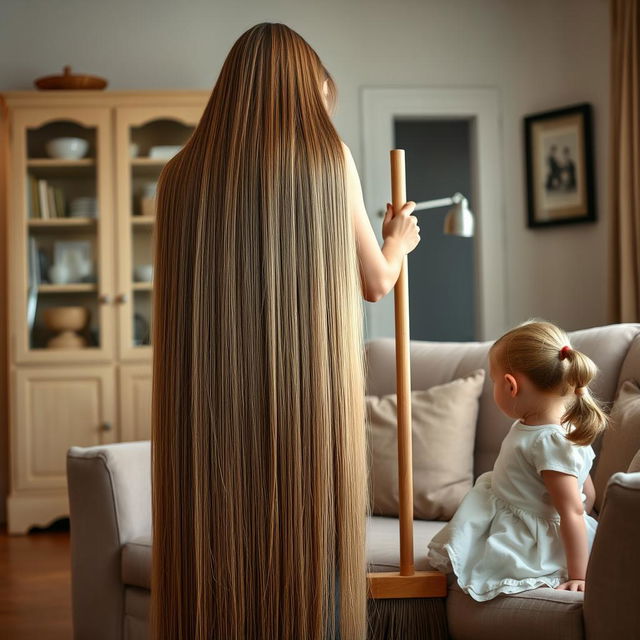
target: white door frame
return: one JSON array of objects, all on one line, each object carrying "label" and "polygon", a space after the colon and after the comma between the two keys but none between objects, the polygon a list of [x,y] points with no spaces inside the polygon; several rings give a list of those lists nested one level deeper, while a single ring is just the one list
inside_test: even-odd
[{"label": "white door frame", "polygon": [[[381,220],[376,213],[390,200],[390,168],[389,151],[394,148],[394,118],[464,119],[471,122],[472,199],[476,223],[475,253],[476,275],[476,335],[478,340],[496,339],[506,328],[505,216],[503,204],[501,140],[501,124],[498,89],[492,88],[437,88],[431,87],[395,88],[363,87],[361,95],[362,116],[361,147],[361,158],[364,168],[363,190],[368,213],[379,241],[382,244]],[[366,303],[367,339],[394,336],[393,293],[376,303]],[[433,197],[447,197],[454,194],[442,193]],[[415,215],[429,215],[426,211]]]}]

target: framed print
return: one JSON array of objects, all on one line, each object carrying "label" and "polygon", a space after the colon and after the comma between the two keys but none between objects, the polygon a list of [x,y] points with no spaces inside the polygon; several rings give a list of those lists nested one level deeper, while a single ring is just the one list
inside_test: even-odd
[{"label": "framed print", "polygon": [[539,227],[562,224],[596,221],[594,172],[593,165],[591,104],[580,104],[568,108],[530,115],[524,118],[527,187],[528,227]]}]

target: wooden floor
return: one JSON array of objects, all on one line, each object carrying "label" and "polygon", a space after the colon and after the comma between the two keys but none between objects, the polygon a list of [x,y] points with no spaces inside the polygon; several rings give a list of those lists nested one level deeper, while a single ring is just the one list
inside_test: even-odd
[{"label": "wooden floor", "polygon": [[68,524],[64,522],[47,530],[34,532],[24,536],[8,536],[5,530],[0,531],[0,639],[5,640],[68,640],[72,638],[70,578],[70,552]]}]

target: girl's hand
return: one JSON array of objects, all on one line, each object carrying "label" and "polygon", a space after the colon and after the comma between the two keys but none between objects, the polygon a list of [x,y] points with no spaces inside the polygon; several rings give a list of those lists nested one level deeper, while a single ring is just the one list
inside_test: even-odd
[{"label": "girl's hand", "polygon": [[578,591],[585,592],[585,580],[570,580],[561,584],[554,589],[559,590],[563,590]]},{"label": "girl's hand", "polygon": [[417,204],[412,201],[408,201],[395,216],[391,204],[387,203],[386,211],[382,225],[382,235],[384,240],[391,239],[397,241],[404,254],[410,253],[417,245],[420,241],[419,229],[416,216],[410,215]]}]

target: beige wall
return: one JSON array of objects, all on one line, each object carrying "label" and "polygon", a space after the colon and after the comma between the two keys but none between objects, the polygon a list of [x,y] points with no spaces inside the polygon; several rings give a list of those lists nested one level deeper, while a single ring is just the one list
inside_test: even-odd
[{"label": "beige wall", "polygon": [[[608,108],[608,5],[606,0],[401,0],[327,0],[318,3],[305,0],[187,0],[67,0],[63,2],[1,0],[0,21],[0,90],[33,88],[31,79],[56,72],[69,63],[78,71],[108,77],[111,89],[170,88],[212,88],[224,57],[235,39],[248,27],[260,21],[284,22],[301,33],[316,49],[337,80],[340,93],[335,122],[359,164],[361,160],[360,95],[361,86],[490,86],[499,88],[502,110],[503,189],[506,206],[507,318],[513,324],[533,315],[546,317],[571,330],[606,323],[606,191]],[[596,224],[534,231],[526,229],[523,157],[522,116],[583,101],[594,104],[597,185],[600,222]],[[3,448],[0,464],[7,467]]]}]

